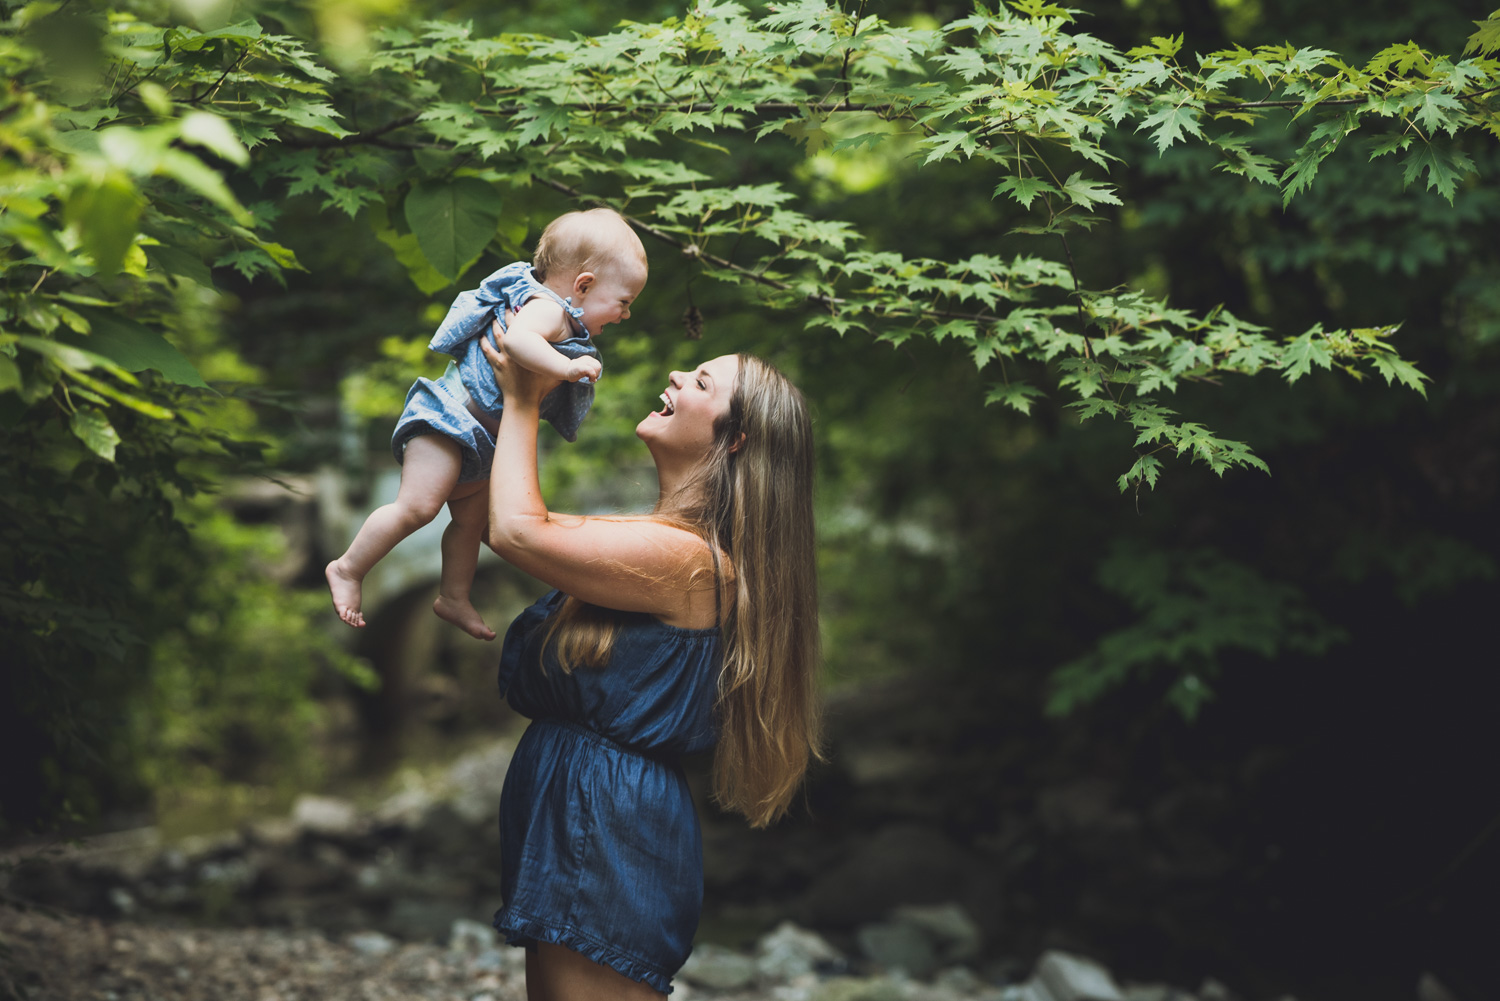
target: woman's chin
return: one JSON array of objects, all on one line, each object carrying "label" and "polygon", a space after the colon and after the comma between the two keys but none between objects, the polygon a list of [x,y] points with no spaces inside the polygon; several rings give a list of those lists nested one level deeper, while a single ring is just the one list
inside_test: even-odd
[{"label": "woman's chin", "polygon": [[654,411],[647,414],[636,426],[636,436],[646,440],[662,427],[668,418],[658,411]]}]

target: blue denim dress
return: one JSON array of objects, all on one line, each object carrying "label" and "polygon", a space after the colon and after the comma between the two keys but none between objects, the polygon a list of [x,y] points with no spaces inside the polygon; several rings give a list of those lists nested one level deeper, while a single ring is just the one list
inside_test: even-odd
[{"label": "blue denim dress", "polygon": [[[557,300],[581,335],[553,343],[553,347],[569,358],[600,356],[580,318],[582,311],[537,281],[528,262],[515,262],[489,275],[477,289],[459,293],[428,347],[456,358],[439,380],[419,378],[408,392],[402,414],[393,433],[392,449],[398,463],[403,462],[405,445],[413,436],[440,433],[458,442],[463,457],[459,483],[480,481],[490,477],[495,439],[466,406],[471,399],[492,421],[500,418],[504,401],[480,345],[480,338],[489,334],[491,321],[497,317],[506,330],[505,311],[515,311],[540,294]],[[539,412],[568,442],[576,440],[579,425],[591,406],[595,388],[586,381],[559,385],[543,399]]]},{"label": "blue denim dress", "polygon": [[511,946],[558,943],[666,994],[671,991],[671,978],[688,957],[701,911],[703,887],[701,832],[679,758],[711,748],[715,741],[714,707],[721,664],[719,630],[674,628],[648,615],[626,615],[608,666],[562,672],[551,653],[541,655],[547,618],[565,597],[554,590],[521,614],[508,629],[500,662],[499,687],[513,708],[533,720],[518,744],[505,779],[500,805],[503,904],[493,922]]}]

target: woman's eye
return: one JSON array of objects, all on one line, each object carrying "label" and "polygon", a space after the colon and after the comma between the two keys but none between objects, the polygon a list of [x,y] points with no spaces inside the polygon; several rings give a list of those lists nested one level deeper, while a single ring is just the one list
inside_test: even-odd
[{"label": "woman's eye", "polygon": [[706,384],[700,379],[696,380],[696,384],[699,389],[706,391]]}]

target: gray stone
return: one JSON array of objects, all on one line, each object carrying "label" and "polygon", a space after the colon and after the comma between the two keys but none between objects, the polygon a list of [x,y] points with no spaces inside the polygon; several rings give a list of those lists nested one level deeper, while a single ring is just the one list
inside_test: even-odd
[{"label": "gray stone", "polygon": [[358,811],[352,803],[336,798],[304,794],[298,798],[294,804],[291,815],[293,822],[303,830],[325,836],[341,837],[357,833],[360,821]]},{"label": "gray stone", "polygon": [[128,917],[135,913],[139,906],[129,891],[122,887],[111,887],[107,895],[110,903],[120,915]]},{"label": "gray stone", "polygon": [[938,960],[929,937],[919,928],[909,923],[892,921],[865,925],[858,930],[856,937],[864,956],[880,968],[889,971],[899,970],[912,978],[925,979],[937,968]]},{"label": "gray stone", "polygon": [[452,899],[430,899],[401,897],[393,902],[382,926],[403,939],[414,941],[442,941],[450,931],[454,912],[457,908]]},{"label": "gray stone", "polygon": [[385,799],[375,808],[374,817],[380,824],[397,825],[408,828],[417,826],[436,800],[432,793],[422,784],[409,784]]},{"label": "gray stone", "polygon": [[1042,791],[1039,796],[1037,811],[1044,825],[1055,834],[1092,828],[1109,823],[1118,791],[1116,784],[1103,778],[1085,776]]},{"label": "gray stone", "polygon": [[498,937],[492,926],[466,918],[458,918],[453,920],[449,930],[448,949],[455,952],[477,953],[486,949],[494,949]]},{"label": "gray stone", "polygon": [[520,948],[497,946],[493,946],[482,950],[470,959],[468,970],[476,974],[507,973],[517,976],[524,976],[525,950]]},{"label": "gray stone", "polygon": [[892,921],[920,929],[927,937],[939,962],[946,965],[974,959],[979,955],[982,939],[982,932],[962,906],[955,903],[945,903],[936,905],[899,907],[891,914]]},{"label": "gray stone", "polygon": [[448,769],[447,778],[452,791],[452,807],[463,820],[472,825],[491,824],[497,815],[500,792],[511,756],[509,744],[497,743],[463,755]]},{"label": "gray stone", "polygon": [[1418,1001],[1457,1001],[1455,996],[1432,972],[1424,972],[1418,982],[1416,992]]},{"label": "gray stone", "polygon": [[299,835],[300,831],[295,821],[290,817],[269,817],[256,820],[247,826],[247,840],[254,845],[271,849],[284,849],[293,844]]},{"label": "gray stone", "polygon": [[244,857],[235,857],[217,861],[206,861],[199,866],[197,877],[199,883],[235,890],[248,886],[255,880],[258,874],[258,868]]},{"label": "gray stone", "polygon": [[1032,983],[1045,990],[1045,997],[1051,1001],[1125,1001],[1124,996],[1106,969],[1093,961],[1056,950],[1045,952],[1038,962]]},{"label": "gray stone", "polygon": [[495,825],[473,825],[462,818],[451,803],[439,802],[424,814],[419,825],[411,830],[408,843],[415,858],[430,858],[438,861],[440,865],[451,866],[456,860],[480,855],[484,849],[484,838]]},{"label": "gray stone", "polygon": [[1023,984],[1012,984],[1004,988],[1001,993],[1001,1001],[1054,1001],[1045,988],[1035,981],[1029,981]]},{"label": "gray stone", "polygon": [[1126,1001],[1198,1001],[1191,994],[1168,985],[1156,983],[1131,984],[1124,987],[1123,992]]},{"label": "gray stone", "polygon": [[1197,993],[1199,1001],[1232,1001],[1232,994],[1224,984],[1213,978],[1206,978],[1200,986]]},{"label": "gray stone", "polygon": [[843,962],[844,957],[820,936],[786,920],[759,941],[755,961],[757,976],[762,982],[785,983],[799,977],[814,973],[818,964],[835,964]]},{"label": "gray stone", "polygon": [[986,986],[973,970],[965,966],[953,966],[941,970],[933,979],[934,986],[953,993],[962,994],[976,994]]},{"label": "gray stone", "polygon": [[769,992],[772,1001],[811,1001],[812,996],[822,982],[816,974],[808,973],[799,976],[784,984],[779,984],[771,987]]},{"label": "gray stone", "polygon": [[854,928],[899,906],[918,904],[937,904],[954,901],[975,905],[998,898],[993,874],[985,862],[935,829],[921,825],[903,824],[886,827],[856,845],[848,857],[815,879],[803,899],[800,912],[807,923],[831,928]]},{"label": "gray stone", "polygon": [[696,945],[678,975],[691,984],[710,989],[723,991],[734,990],[748,986],[755,980],[757,969],[754,960],[732,949],[712,943],[701,943]]},{"label": "gray stone", "polygon": [[906,1001],[907,993],[900,979],[887,977],[856,978],[852,977],[836,977],[820,983],[810,992],[809,1001]]},{"label": "gray stone", "polygon": [[394,940],[380,932],[372,931],[351,934],[346,940],[347,944],[357,952],[365,956],[378,957],[386,955],[393,951],[396,944]]}]

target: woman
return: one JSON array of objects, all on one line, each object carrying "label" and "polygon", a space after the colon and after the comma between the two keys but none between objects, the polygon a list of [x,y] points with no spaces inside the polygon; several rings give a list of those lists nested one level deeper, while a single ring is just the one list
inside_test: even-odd
[{"label": "woman", "polygon": [[527,947],[527,990],[530,999],[660,998],[689,952],[702,900],[701,841],[697,819],[678,758],[715,746],[714,796],[761,827],[785,812],[818,745],[816,588],[811,505],[812,457],[810,422],[801,394],[776,370],[749,355],[722,356],[690,372],[671,372],[662,409],[646,416],[635,429],[655,459],[660,495],[652,515],[641,518],[575,517],[549,512],[537,484],[538,403],[554,383],[504,360],[503,343],[484,347],[507,401],[497,438],[487,542],[503,559],[555,588],[511,625],[502,655],[499,686],[514,708],[534,719],[516,749],[501,798],[503,904],[494,921],[509,943]]}]

